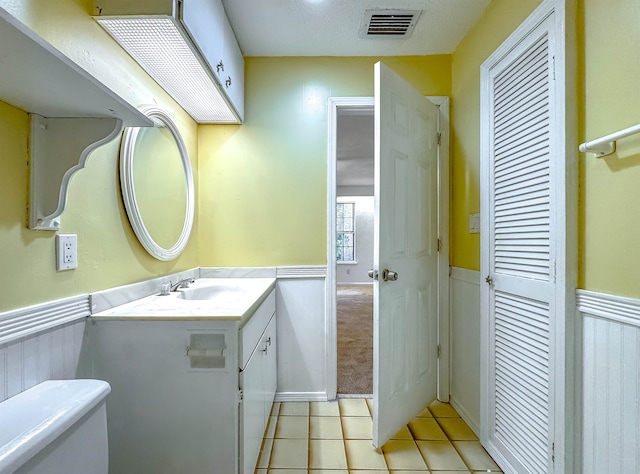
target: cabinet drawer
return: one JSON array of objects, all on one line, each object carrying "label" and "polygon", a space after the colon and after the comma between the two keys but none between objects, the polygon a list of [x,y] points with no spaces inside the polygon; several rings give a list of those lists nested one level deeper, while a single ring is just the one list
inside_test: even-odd
[{"label": "cabinet drawer", "polygon": [[266,327],[275,311],[275,290],[272,290],[271,292],[258,308],[254,314],[240,331],[239,365],[240,369],[244,368]]}]

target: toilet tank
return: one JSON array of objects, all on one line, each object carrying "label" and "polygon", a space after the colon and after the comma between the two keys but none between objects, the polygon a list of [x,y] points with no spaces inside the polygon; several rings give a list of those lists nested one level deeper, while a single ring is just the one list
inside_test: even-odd
[{"label": "toilet tank", "polygon": [[110,390],[109,383],[98,380],[55,380],[44,382],[0,403],[0,474],[18,473],[23,474],[108,474],[108,453],[105,399]]}]

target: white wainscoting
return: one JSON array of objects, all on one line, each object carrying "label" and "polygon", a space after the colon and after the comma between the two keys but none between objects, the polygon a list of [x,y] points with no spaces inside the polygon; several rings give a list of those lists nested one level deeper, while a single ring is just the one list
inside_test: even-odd
[{"label": "white wainscoting", "polygon": [[277,289],[276,293],[278,357],[278,391],[276,401],[296,401],[327,400],[326,347],[327,343],[325,313],[325,304],[326,266],[311,266],[309,267],[277,267]]},{"label": "white wainscoting", "polygon": [[577,290],[577,307],[582,319],[582,391],[583,395],[582,426],[582,473],[640,473],[640,299],[626,298],[583,290]]},{"label": "white wainscoting", "polygon": [[450,402],[474,432],[479,434],[480,411],[480,272],[456,267],[451,267],[450,284],[450,336],[451,346],[450,351],[451,357]]},{"label": "white wainscoting", "polygon": [[52,379],[72,379],[76,377],[82,344],[85,321],[90,312],[88,295],[82,295],[0,314],[0,402],[44,381]]}]

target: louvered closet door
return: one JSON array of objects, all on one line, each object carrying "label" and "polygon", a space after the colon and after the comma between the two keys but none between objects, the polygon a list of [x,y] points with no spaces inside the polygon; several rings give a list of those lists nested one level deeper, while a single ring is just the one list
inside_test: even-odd
[{"label": "louvered closet door", "polygon": [[482,433],[486,447],[508,473],[553,473],[553,382],[551,321],[554,316],[554,227],[552,182],[554,149],[553,144],[554,111],[553,96],[553,43],[550,16],[489,68],[483,66],[483,117],[488,119],[488,128],[483,145],[483,185],[487,191],[484,210],[483,244],[483,278],[487,280],[483,290],[488,327],[486,370],[486,423]]}]

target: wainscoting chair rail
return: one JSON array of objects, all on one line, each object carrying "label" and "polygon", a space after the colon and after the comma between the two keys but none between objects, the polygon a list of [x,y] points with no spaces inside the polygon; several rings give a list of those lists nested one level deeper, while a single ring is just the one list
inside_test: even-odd
[{"label": "wainscoting chair rail", "polygon": [[0,313],[0,346],[61,325],[90,316],[89,296],[85,294],[11,311]]}]

